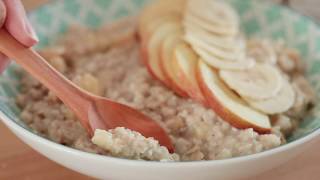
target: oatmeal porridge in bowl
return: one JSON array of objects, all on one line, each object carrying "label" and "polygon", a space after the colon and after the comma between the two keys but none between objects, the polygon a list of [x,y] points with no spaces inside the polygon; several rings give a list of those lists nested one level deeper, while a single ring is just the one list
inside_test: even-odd
[{"label": "oatmeal porridge in bowl", "polygon": [[[301,126],[307,122],[306,117],[311,117],[317,106],[316,102],[317,91],[308,77],[309,67],[300,49],[292,45],[292,40],[284,38],[274,38],[257,34],[252,27],[242,27],[242,21],[251,22],[242,18],[244,13],[237,5],[239,1],[180,0],[168,1],[155,0],[141,9],[140,15],[125,18],[94,29],[80,25],[70,25],[67,31],[44,48],[39,49],[39,53],[56,69],[81,88],[93,94],[107,98],[134,108],[150,117],[163,127],[170,137],[176,149],[172,154],[153,137],[145,137],[139,133],[123,127],[107,130],[96,130],[94,136],[90,137],[72,112],[49,90],[25,72],[18,70],[20,91],[14,99],[21,112],[19,116],[25,125],[37,134],[59,144],[86,152],[106,156],[143,161],[160,161],[172,167],[179,161],[186,162],[215,160],[218,164],[223,159],[236,159],[257,153],[263,156],[261,152],[279,149],[297,136]],[[105,175],[88,174],[101,178]],[[281,11],[270,4],[261,3]],[[216,177],[234,177],[217,175]],[[208,177],[195,175],[194,177]],[[266,169],[266,164],[262,169]]]}]

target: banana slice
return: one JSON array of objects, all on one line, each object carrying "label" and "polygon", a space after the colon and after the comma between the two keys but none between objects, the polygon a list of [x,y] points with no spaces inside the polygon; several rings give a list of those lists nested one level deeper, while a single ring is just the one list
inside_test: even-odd
[{"label": "banana slice", "polygon": [[243,51],[246,47],[246,42],[243,36],[239,35],[235,37],[231,36],[218,36],[202,29],[195,27],[194,27],[191,26],[186,29],[185,28],[185,32],[186,36],[192,36],[195,38],[199,39],[199,41],[201,41],[205,42],[222,50],[229,51],[234,51],[237,49],[243,49]]},{"label": "banana slice", "polygon": [[198,54],[201,58],[204,61],[211,66],[215,68],[229,70],[243,70],[251,68],[253,65],[254,67],[255,62],[253,59],[247,58],[246,57],[240,58],[236,61],[226,60],[220,59],[213,55],[209,52],[196,46],[192,46],[193,48]]},{"label": "banana slice", "polygon": [[[241,58],[243,58],[245,56],[245,52],[244,50],[239,48],[234,50],[235,51],[230,51],[222,50],[205,42],[200,40],[194,36],[190,35],[191,34],[186,34],[184,39],[192,45],[207,51],[219,58],[223,60],[238,61],[240,57]],[[234,41],[234,45],[236,46],[236,41]]]},{"label": "banana slice", "polygon": [[291,108],[293,106],[295,98],[295,93],[291,85],[287,80],[283,79],[283,83],[282,87],[280,91],[276,96],[269,99],[263,100],[256,100],[248,98],[244,98],[244,99],[250,106],[267,114],[276,114],[285,112]]},{"label": "banana slice", "polygon": [[275,50],[273,47],[273,46],[270,41],[264,40],[249,40],[247,44],[248,56],[253,58],[258,62],[262,63],[266,63],[273,64],[273,65],[277,63],[277,55]]},{"label": "banana slice", "polygon": [[187,13],[184,17],[184,22],[183,20],[184,25],[186,28],[191,27],[200,27],[214,34],[222,36],[233,36],[239,33],[239,28],[238,26],[226,27],[215,24],[201,19],[189,13]]},{"label": "banana slice", "polygon": [[223,120],[227,121],[235,127],[243,129],[252,128],[257,131],[263,133],[269,133],[271,128],[269,117],[265,114],[258,111],[251,107],[242,99],[238,96],[229,88],[223,82],[219,77],[217,70],[209,67],[208,65],[201,61],[199,61],[197,73],[196,78],[197,76],[198,83],[206,99],[210,106]]},{"label": "banana slice", "polygon": [[233,26],[237,27],[239,23],[239,19],[237,14],[233,8],[228,4],[222,1],[210,0],[189,0],[186,5],[187,11],[204,20],[210,23],[215,24],[219,26],[223,26],[229,28]]},{"label": "banana slice", "polygon": [[241,71],[221,70],[219,73],[220,76],[228,86],[239,94],[240,96],[258,100],[271,98],[276,96],[279,92],[282,86],[282,82],[283,80],[282,76],[278,70],[272,65],[256,63],[255,66],[249,69]]}]

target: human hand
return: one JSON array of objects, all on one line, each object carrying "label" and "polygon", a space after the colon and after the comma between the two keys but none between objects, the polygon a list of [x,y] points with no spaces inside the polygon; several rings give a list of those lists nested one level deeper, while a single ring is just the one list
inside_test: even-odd
[{"label": "human hand", "polygon": [[[17,40],[24,45],[28,47],[30,47],[34,45],[38,42],[38,39],[30,23],[27,18],[24,8],[20,0],[0,0],[0,28],[4,28]],[[10,62],[5,55],[4,55],[0,53],[0,72],[1,74]]]}]

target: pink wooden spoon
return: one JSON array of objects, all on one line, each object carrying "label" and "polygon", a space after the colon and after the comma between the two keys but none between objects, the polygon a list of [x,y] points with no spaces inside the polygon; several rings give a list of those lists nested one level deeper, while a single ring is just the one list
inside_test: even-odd
[{"label": "pink wooden spoon", "polygon": [[102,97],[99,97],[84,91],[79,88],[57,71],[42,58],[37,52],[30,48],[27,48],[14,39],[5,29],[0,29],[0,51],[15,61],[34,77],[42,83],[53,92],[76,114],[82,125],[89,133],[92,137],[95,129],[102,129],[106,130],[118,127],[123,127],[140,132],[142,134],[147,137],[153,137],[158,140],[160,144],[167,147],[171,153],[175,150],[170,139],[162,127],[145,115],[134,109],[124,105]]}]

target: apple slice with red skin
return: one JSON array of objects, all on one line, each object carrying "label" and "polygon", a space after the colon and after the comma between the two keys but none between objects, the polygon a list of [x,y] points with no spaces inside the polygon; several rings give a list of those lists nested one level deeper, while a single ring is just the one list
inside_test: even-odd
[{"label": "apple slice with red skin", "polygon": [[175,47],[173,54],[173,70],[176,74],[183,89],[185,89],[191,98],[207,106],[207,104],[206,100],[201,91],[196,79],[196,70],[198,62],[199,57],[197,55],[193,50],[186,42],[182,42]]},{"label": "apple slice with red skin", "polygon": [[140,47],[141,45],[140,51],[142,63],[146,64],[147,65],[146,61],[147,61],[146,41],[148,41],[153,33],[159,26],[165,22],[174,20],[177,21],[181,21],[182,11],[181,5],[182,6],[184,6],[186,0],[157,0],[153,2],[152,2],[143,8],[143,9],[139,15],[137,27],[140,41]]},{"label": "apple slice with red skin", "polygon": [[153,32],[149,39],[146,40],[145,44],[141,44],[141,51],[142,55],[140,56],[145,60],[143,60],[150,74],[156,79],[157,79],[163,83],[168,86],[170,86],[165,79],[166,78],[163,73],[160,67],[160,60],[161,46],[163,42],[164,39],[168,34],[173,33],[181,29],[181,25],[180,24],[176,22],[172,22],[168,21],[169,22],[165,22],[158,28]]},{"label": "apple slice with red skin", "polygon": [[186,0],[156,0],[144,7],[139,16],[138,26],[138,30],[139,32],[143,32],[147,24],[156,20],[157,19],[172,13],[182,15],[184,8]]},{"label": "apple slice with red skin", "polygon": [[212,68],[200,60],[198,64],[196,75],[200,88],[206,98],[208,102],[210,107],[223,119],[228,122],[235,127],[242,129],[252,128],[256,131],[260,133],[270,133],[271,129],[270,121],[268,116],[262,113],[251,108],[222,82],[216,70]]},{"label": "apple slice with red skin", "polygon": [[178,77],[175,71],[173,61],[173,56],[175,48],[177,45],[183,42],[182,37],[183,33],[181,29],[180,31],[176,31],[175,33],[170,33],[164,40],[161,47],[160,60],[160,68],[165,76],[165,80],[171,89],[179,95],[183,97],[188,97],[188,94],[181,84],[181,80]]},{"label": "apple slice with red skin", "polygon": [[140,27],[138,32],[139,34],[139,36],[142,41],[146,39],[149,39],[150,37],[156,29],[158,29],[161,25],[162,24],[169,21],[181,22],[182,18],[180,14],[173,12],[171,13],[169,13],[160,17],[155,17],[154,20],[142,25],[139,25],[142,27]]},{"label": "apple slice with red skin", "polygon": [[169,22],[173,22],[178,23],[180,22],[180,18],[177,15],[173,14],[168,14],[166,15],[158,18],[151,22],[147,24],[145,24],[142,28],[142,24],[139,31],[140,45],[141,48],[140,49],[141,59],[143,63],[143,64],[147,65],[147,56],[148,52],[146,51],[147,49],[147,43],[156,30],[162,25]]}]

